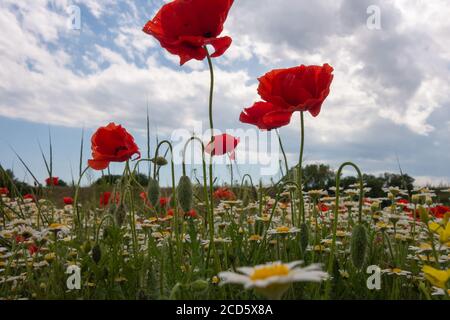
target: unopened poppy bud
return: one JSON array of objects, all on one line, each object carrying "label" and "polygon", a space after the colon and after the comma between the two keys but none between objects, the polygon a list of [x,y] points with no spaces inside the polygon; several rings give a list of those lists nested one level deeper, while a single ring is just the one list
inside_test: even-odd
[{"label": "unopened poppy bud", "polygon": [[154,208],[157,204],[159,199],[160,193],[160,189],[159,184],[157,180],[150,177],[148,181],[148,199],[149,201],[152,205]]},{"label": "unopened poppy bud", "polygon": [[188,212],[192,207],[192,203],[193,191],[192,184],[188,176],[182,176],[179,181],[177,192],[178,200],[181,208],[184,212]]},{"label": "unopened poppy bud", "polygon": [[304,254],[309,242],[309,229],[307,224],[306,223],[302,223],[300,227],[300,244],[303,255]]},{"label": "unopened poppy bud", "polygon": [[191,289],[197,292],[201,292],[205,291],[208,287],[208,282],[204,280],[197,280],[190,284]]},{"label": "unopened poppy bud", "polygon": [[151,158],[151,163],[152,161],[155,165],[160,166],[164,166],[168,164],[168,162],[164,157],[160,156],[157,157],[152,159]]},{"label": "unopened poppy bud", "polygon": [[101,249],[99,244],[97,242],[92,249],[92,257],[93,261],[97,264],[100,262],[102,253],[101,254]]},{"label": "unopened poppy bud", "polygon": [[122,226],[125,220],[126,216],[126,208],[124,204],[120,204],[119,206],[113,206],[112,208],[113,216],[115,217],[116,223],[120,226]]},{"label": "unopened poppy bud", "polygon": [[423,206],[419,206],[418,209],[419,214],[420,218],[423,223],[428,223],[429,217],[429,215],[427,211]]},{"label": "unopened poppy bud", "polygon": [[92,248],[91,243],[90,241],[86,241],[83,246],[83,250],[86,254],[90,252]]},{"label": "unopened poppy bud", "polygon": [[366,252],[367,246],[367,233],[365,228],[362,224],[358,224],[358,225],[354,227],[351,240],[351,257],[354,265],[357,269],[361,269],[365,261]]},{"label": "unopened poppy bud", "polygon": [[379,208],[380,207],[380,203],[378,201],[374,201],[371,205],[371,210],[372,212],[376,212]]}]

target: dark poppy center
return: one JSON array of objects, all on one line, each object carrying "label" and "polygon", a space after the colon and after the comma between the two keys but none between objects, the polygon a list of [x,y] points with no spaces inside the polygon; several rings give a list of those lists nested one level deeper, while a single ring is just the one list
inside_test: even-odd
[{"label": "dark poppy center", "polygon": [[203,36],[206,38],[211,38],[212,36],[212,32],[206,32],[206,34],[205,32]]},{"label": "dark poppy center", "polygon": [[128,149],[124,146],[119,146],[115,148],[114,154],[116,155],[121,151],[126,150]]}]

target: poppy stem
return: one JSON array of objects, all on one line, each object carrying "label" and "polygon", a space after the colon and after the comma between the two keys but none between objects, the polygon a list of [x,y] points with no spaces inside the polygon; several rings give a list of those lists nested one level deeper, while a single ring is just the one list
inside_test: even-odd
[{"label": "poppy stem", "polygon": [[[209,168],[210,200],[210,220],[209,218],[210,226],[210,244],[215,258],[216,268],[216,272],[220,272],[220,262],[218,258],[217,253],[215,249],[214,236],[214,190],[213,163],[212,159],[213,153],[211,151],[210,158]],[[214,70],[210,54],[206,45],[205,47],[206,55],[210,72],[210,81],[209,104],[209,118],[211,138],[210,142],[212,146],[214,142],[214,127],[212,111],[213,111],[213,105],[214,83]]]},{"label": "poppy stem", "polygon": [[302,180],[303,180],[302,164],[303,160],[304,144],[304,113],[300,111],[301,133],[300,150],[298,168],[298,174],[297,181],[299,193],[299,201],[300,199],[299,208],[299,214],[298,225],[300,226],[301,221],[305,222],[305,210],[304,205]]}]

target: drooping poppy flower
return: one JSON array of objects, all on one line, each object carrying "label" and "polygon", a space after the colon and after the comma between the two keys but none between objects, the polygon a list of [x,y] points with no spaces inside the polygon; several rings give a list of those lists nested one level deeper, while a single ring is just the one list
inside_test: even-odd
[{"label": "drooping poppy flower", "polygon": [[47,186],[58,186],[59,184],[59,178],[57,177],[51,177],[50,179],[50,177],[45,180]]},{"label": "drooping poppy flower", "polygon": [[[111,198],[112,193],[110,192],[102,192],[100,196],[100,206],[105,207],[103,206],[107,206],[111,201],[114,201]],[[114,200],[117,205],[120,201],[120,194],[117,192]]]},{"label": "drooping poppy flower", "polygon": [[8,195],[9,193],[9,192],[8,188],[4,187],[0,188],[0,195]]},{"label": "drooping poppy flower", "polygon": [[164,208],[169,202],[169,198],[163,197],[162,196],[159,200],[159,202],[160,206]]},{"label": "drooping poppy flower", "polygon": [[307,66],[303,65],[291,68],[273,70],[258,79],[259,83],[258,92],[262,99],[273,104],[287,112],[304,111],[308,111],[315,117],[319,114],[323,103],[329,94],[331,85],[333,78],[333,68],[327,63],[322,66]]},{"label": "drooping poppy flower", "polygon": [[439,205],[436,206],[431,208],[430,209],[431,214],[437,218],[443,218],[446,213],[450,212],[450,207]]},{"label": "drooping poppy flower", "polygon": [[97,170],[102,170],[107,168],[110,162],[123,162],[131,159],[133,155],[138,154],[137,160],[140,158],[140,151],[133,138],[121,125],[116,125],[115,123],[111,123],[104,127],[100,127],[94,134],[91,139],[92,147],[91,145],[93,159],[89,160],[88,163],[91,168]]},{"label": "drooping poppy flower", "polygon": [[246,108],[241,112],[239,120],[244,123],[256,125],[259,129],[264,130],[270,130],[278,128],[287,125],[290,121],[292,116],[292,112],[286,111],[280,107],[268,102],[256,102],[252,107]]},{"label": "drooping poppy flower", "polygon": [[209,142],[205,148],[205,152],[214,155],[212,156],[220,155],[229,154],[231,159],[235,159],[235,149],[240,142],[239,138],[236,138],[228,134],[215,135],[213,142]]},{"label": "drooping poppy flower", "polygon": [[216,200],[235,200],[236,198],[235,194],[233,192],[227,188],[218,188],[214,193],[213,195]]},{"label": "drooping poppy flower", "polygon": [[215,51],[210,57],[219,57],[228,49],[232,41],[229,36],[219,37],[223,29],[224,24],[234,0],[175,0],[164,5],[152,20],[148,21],[142,30],[146,33],[153,36],[160,42],[161,46],[171,53],[180,56],[180,66],[192,59],[201,60],[205,59],[207,53],[204,47],[208,45],[214,46]]},{"label": "drooping poppy flower", "polygon": [[64,197],[63,200],[64,204],[67,205],[73,205],[74,201],[75,200],[71,197]]}]

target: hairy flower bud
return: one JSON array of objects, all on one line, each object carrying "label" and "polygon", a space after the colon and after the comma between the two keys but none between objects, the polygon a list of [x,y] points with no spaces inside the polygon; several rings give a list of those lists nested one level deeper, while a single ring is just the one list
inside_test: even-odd
[{"label": "hairy flower bud", "polygon": [[363,225],[359,224],[354,227],[351,240],[351,257],[354,265],[357,269],[361,269],[365,261],[366,252],[367,246],[367,234],[366,229]]},{"label": "hairy flower bud", "polygon": [[160,193],[160,189],[158,181],[150,177],[148,183],[148,199],[149,201],[152,205],[154,208],[157,204],[159,199]]},{"label": "hairy flower bud", "polygon": [[309,242],[309,229],[307,224],[306,223],[302,223],[300,227],[300,244],[303,255],[304,254]]},{"label": "hairy flower bud", "polygon": [[181,208],[184,212],[188,212],[192,207],[192,201],[193,193],[192,184],[188,176],[182,176],[179,181],[178,187],[177,190],[177,195],[179,203]]},{"label": "hairy flower bud", "polygon": [[100,262],[102,253],[101,254],[101,249],[99,244],[97,242],[92,249],[92,257],[93,261],[97,264]]}]

